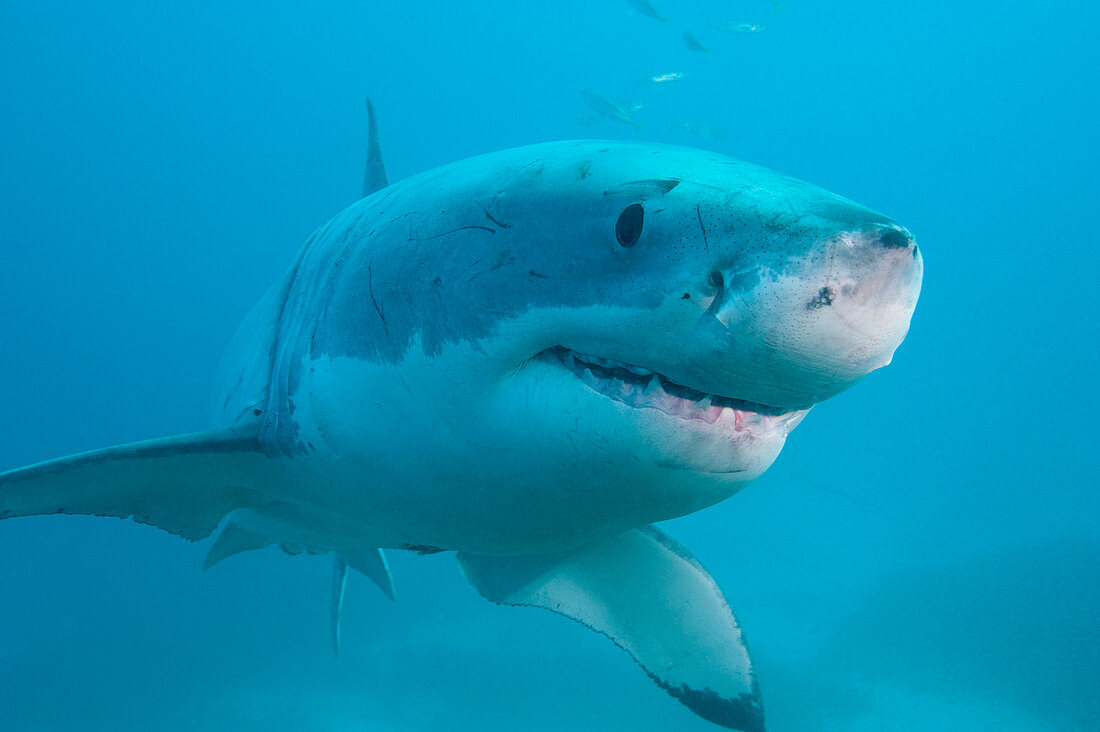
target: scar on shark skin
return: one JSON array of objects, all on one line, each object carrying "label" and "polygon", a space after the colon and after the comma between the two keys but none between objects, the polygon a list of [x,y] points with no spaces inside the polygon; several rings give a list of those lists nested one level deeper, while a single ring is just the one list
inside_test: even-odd
[{"label": "scar on shark skin", "polygon": [[493,223],[502,229],[512,229],[512,224],[502,222],[495,218],[487,209],[483,209],[486,217]]},{"label": "scar on shark skin", "polygon": [[479,225],[468,225],[459,227],[440,233],[423,237],[417,237],[410,234],[407,241],[428,241],[444,237],[461,231],[470,230],[481,230],[493,234],[497,233],[496,229]]},{"label": "scar on shark skin", "polygon": [[382,307],[375,296],[373,288],[373,280],[372,265],[368,264],[367,270],[368,276],[368,291],[372,304],[382,323],[385,331],[388,335],[389,330]]},{"label": "scar on shark skin", "polygon": [[707,232],[702,220],[701,213],[701,209],[699,204],[697,204],[696,209],[697,219],[702,233],[704,245],[705,249],[709,250],[709,243],[707,237]]}]

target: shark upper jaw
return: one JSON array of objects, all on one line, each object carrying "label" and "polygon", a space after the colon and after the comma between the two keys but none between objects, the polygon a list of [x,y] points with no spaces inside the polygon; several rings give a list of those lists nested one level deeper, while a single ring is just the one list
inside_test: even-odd
[{"label": "shark upper jaw", "polygon": [[683,420],[711,425],[727,426],[735,432],[767,433],[780,428],[785,434],[793,430],[809,409],[785,409],[722,395],[710,394],[677,383],[660,373],[638,366],[576,351],[559,345],[544,351],[537,357],[572,372],[585,386],[604,396],[637,409],[653,409]]}]

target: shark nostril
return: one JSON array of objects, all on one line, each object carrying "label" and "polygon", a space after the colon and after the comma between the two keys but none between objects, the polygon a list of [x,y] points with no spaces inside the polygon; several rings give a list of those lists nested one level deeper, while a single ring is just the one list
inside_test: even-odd
[{"label": "shark nostril", "polygon": [[836,296],[834,291],[828,287],[822,287],[814,297],[807,303],[806,308],[809,310],[815,310],[831,306]]},{"label": "shark nostril", "polygon": [[890,229],[881,236],[880,243],[887,248],[907,248],[912,244],[912,240],[908,235],[901,231],[896,229]]}]

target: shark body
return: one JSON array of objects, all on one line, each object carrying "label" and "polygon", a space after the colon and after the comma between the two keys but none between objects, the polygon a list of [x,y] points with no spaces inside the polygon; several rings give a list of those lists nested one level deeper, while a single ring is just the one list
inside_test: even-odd
[{"label": "shark body", "polygon": [[882,215],[792,178],[712,153],[670,146],[602,141],[568,141],[518,148],[454,163],[390,185],[385,175],[372,108],[364,197],[319,229],[242,324],[227,354],[225,387],[216,430],[99,450],[0,474],[0,518],[63,512],[128,517],[197,541],[219,531],[205,566],[238,552],[278,544],[289,552],[334,553],[333,619],[336,644],[347,568],[365,573],[392,599],[393,586],[382,550],[454,551],[470,584],[494,603],[548,607],[608,636],[635,658],[660,686],[701,716],[730,729],[763,730],[763,706],[740,629],[717,585],[688,551],[651,524],[703,509],[733,495],[767,468],[808,409],[888,362],[907,331],[923,276],[921,257],[908,231]]}]

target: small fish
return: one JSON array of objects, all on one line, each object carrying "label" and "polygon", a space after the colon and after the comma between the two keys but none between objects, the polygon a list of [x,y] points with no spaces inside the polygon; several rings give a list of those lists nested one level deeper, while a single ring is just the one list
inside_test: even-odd
[{"label": "small fish", "polygon": [[765,1],[772,5],[775,11],[775,15],[778,17],[780,10],[789,3],[789,0],[767,0]]},{"label": "small fish", "polygon": [[702,44],[690,29],[684,31],[683,36],[684,45],[691,50],[709,54],[713,50],[702,45]]},{"label": "small fish", "polygon": [[710,23],[710,26],[727,33],[736,34],[752,34],[764,32],[767,28],[767,26],[760,24],[736,21],[726,21],[719,23]]},{"label": "small fish", "polygon": [[659,84],[677,82],[681,81],[688,76],[682,72],[670,72],[668,73],[657,74],[640,80],[641,83],[648,83]]},{"label": "small fish", "polygon": [[627,0],[628,4],[637,12],[642,16],[661,21],[661,22],[666,23],[671,19],[660,15],[651,3],[646,0]]},{"label": "small fish", "polygon": [[631,112],[641,109],[641,104],[637,103],[621,104],[613,101],[600,93],[584,89],[582,96],[587,106],[594,112],[606,118],[639,128],[642,126],[630,116]]},{"label": "small fish", "polygon": [[719,140],[726,138],[726,133],[719,128],[703,123],[687,122],[669,123],[669,128],[677,129],[702,138],[710,140]]}]

